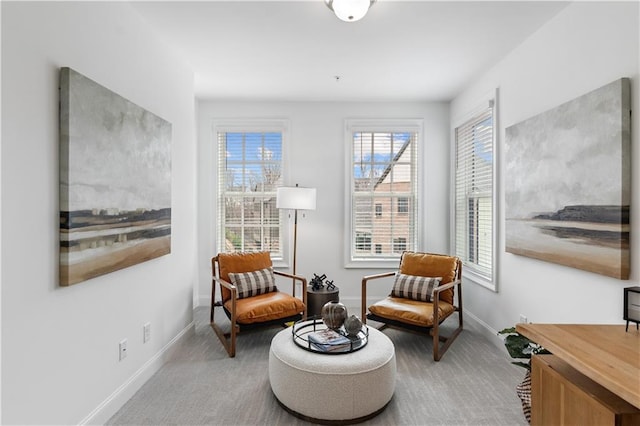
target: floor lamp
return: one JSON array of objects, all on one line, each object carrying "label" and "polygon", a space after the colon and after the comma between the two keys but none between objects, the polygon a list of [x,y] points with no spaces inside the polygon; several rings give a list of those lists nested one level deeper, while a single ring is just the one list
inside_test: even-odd
[{"label": "floor lamp", "polygon": [[298,210],[316,210],[316,188],[307,188],[299,187],[297,183],[295,187],[281,187],[277,188],[277,193],[276,208],[294,210],[294,229],[293,262],[293,274],[296,275],[297,231],[297,226]]}]

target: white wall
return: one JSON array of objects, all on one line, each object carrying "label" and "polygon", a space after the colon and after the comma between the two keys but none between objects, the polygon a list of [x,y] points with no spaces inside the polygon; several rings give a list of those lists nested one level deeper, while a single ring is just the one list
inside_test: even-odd
[{"label": "white wall", "polygon": [[[68,2],[2,3],[2,377],[2,424],[76,424],[80,422],[104,422],[161,363],[164,347],[192,325],[193,289],[197,281],[195,224],[196,220],[195,113],[192,72],[167,50],[128,4],[117,2]],[[58,287],[58,95],[59,67],[68,66],[172,123],[172,254],[66,288]],[[128,359],[118,362],[118,341],[128,338]],[[142,326],[149,321],[152,325],[152,341],[142,345]]]},{"label": "white wall", "polygon": [[[298,218],[298,238],[297,273],[311,279],[314,273],[327,275],[340,288],[340,299],[350,306],[360,306],[360,284],[363,275],[381,270],[345,269],[344,244],[345,174],[345,157],[344,120],[348,118],[423,118],[424,128],[424,181],[421,188],[425,203],[421,249],[437,252],[448,252],[448,181],[449,177],[448,150],[448,104],[442,103],[425,104],[419,103],[350,103],[294,102],[287,103],[202,101],[198,104],[199,142],[199,246],[200,304],[209,305],[211,290],[210,278],[211,274],[210,258],[216,254],[216,242],[215,179],[216,173],[213,126],[214,120],[234,118],[283,118],[288,120],[290,127],[288,185],[298,184],[317,188],[317,210],[306,213],[306,218]],[[391,287],[380,290],[384,293]]]},{"label": "white wall", "polygon": [[[478,77],[473,84],[451,103],[451,119],[465,114],[487,91],[499,88],[499,148],[498,161],[503,165],[504,128],[552,108],[622,77],[630,77],[632,81],[632,106],[640,106],[639,51],[639,3],[576,2],[566,8],[484,75]],[[522,313],[532,322],[589,323],[622,323],[623,287],[639,284],[640,232],[631,231],[631,280],[623,281],[584,271],[511,254],[505,252],[504,223],[504,192],[500,190],[499,229],[499,292],[495,293],[469,282],[465,283],[465,309],[493,331],[515,324]],[[632,122],[632,189],[635,195],[640,187],[640,129],[638,125],[640,114],[635,113]],[[640,210],[637,197],[632,197],[631,220],[634,230],[640,222]],[[499,179],[501,189],[508,177],[501,173]]]}]

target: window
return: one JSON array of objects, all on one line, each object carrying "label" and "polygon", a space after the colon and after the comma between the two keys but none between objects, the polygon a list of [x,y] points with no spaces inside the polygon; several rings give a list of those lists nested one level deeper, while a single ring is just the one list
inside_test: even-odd
[{"label": "window", "polygon": [[[370,120],[348,120],[347,125],[347,137],[349,148],[349,187],[346,192],[348,198],[347,225],[348,232],[347,249],[348,257],[346,261],[347,267],[386,267],[397,264],[400,254],[396,248],[402,247],[406,250],[415,250],[418,245],[417,237],[419,233],[416,222],[418,215],[418,139],[422,123],[417,120],[397,120],[402,123]],[[373,243],[374,253],[370,252]],[[367,238],[365,244],[364,234]]]},{"label": "window", "polygon": [[393,251],[396,253],[401,253],[407,250],[407,242],[406,238],[400,237],[399,238],[395,238],[393,242]]},{"label": "window", "polygon": [[218,154],[218,251],[223,252],[246,251],[269,251],[273,259],[283,259],[281,235],[280,213],[276,206],[276,188],[282,184],[282,157],[283,131],[217,131]]},{"label": "window", "polygon": [[479,283],[495,290],[494,277],[495,242],[494,235],[494,212],[495,208],[494,197],[494,104],[492,100],[489,105],[455,129],[455,235],[455,252],[464,262],[467,275]]},{"label": "window", "polygon": [[356,250],[359,251],[367,253],[371,251],[371,235],[372,234],[359,232],[356,236]]},{"label": "window", "polygon": [[405,214],[409,212],[409,202],[408,198],[404,197],[399,197],[397,200],[397,212],[403,214]]}]

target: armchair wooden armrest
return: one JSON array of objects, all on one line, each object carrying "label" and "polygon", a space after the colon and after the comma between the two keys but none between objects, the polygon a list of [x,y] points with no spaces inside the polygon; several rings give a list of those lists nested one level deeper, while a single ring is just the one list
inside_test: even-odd
[{"label": "armchair wooden armrest", "polygon": [[306,289],[307,285],[307,281],[306,278],[296,275],[274,270],[274,275],[282,276],[283,277],[290,278],[293,280],[292,287],[292,296],[296,298],[296,292],[295,285],[296,281],[300,281],[301,283],[302,300],[305,306],[304,319],[308,318],[307,317],[307,293]]},{"label": "armchair wooden armrest", "polygon": [[396,274],[396,271],[392,271],[388,272],[381,273],[365,276],[363,277],[362,282],[364,283],[367,281],[374,279],[382,278],[392,276]]},{"label": "armchair wooden armrest", "polygon": [[273,272],[275,276],[276,275],[288,278],[291,278],[293,281],[292,290],[292,294],[295,298],[295,283],[296,281],[300,281],[302,285],[302,292],[304,296],[307,282],[306,278],[296,275],[291,274],[284,272],[274,270]]},{"label": "armchair wooden armrest", "polygon": [[387,272],[369,275],[362,278],[361,287],[361,319],[364,324],[366,324],[366,309],[367,311],[366,292],[367,294],[366,288],[368,281],[383,278],[394,276],[396,273],[396,271]]},{"label": "armchair wooden armrest", "polygon": [[[461,288],[461,282],[460,278],[453,281],[444,285],[440,285],[434,289],[432,301],[433,305],[433,330],[437,335],[440,321],[439,313],[440,315],[439,306],[440,293],[453,287],[458,286],[458,298],[459,302],[456,308],[457,311],[461,311],[462,307]],[[462,322],[462,318],[460,318],[460,325]]]},{"label": "armchair wooden armrest", "polygon": [[237,297],[237,287],[234,285],[222,279],[212,275],[212,302],[210,316],[210,322],[213,322],[214,314],[214,310],[215,290],[216,288],[215,283],[217,283],[221,286],[229,290],[231,294],[232,305],[231,314],[233,316],[235,316],[236,303]]},{"label": "armchair wooden armrest", "polygon": [[235,292],[237,289],[238,288],[234,285],[220,278],[214,276],[212,279],[215,282],[219,283],[219,284],[233,292]]},{"label": "armchair wooden armrest", "polygon": [[461,280],[456,280],[454,281],[453,281],[444,285],[441,285],[435,288],[434,290],[434,294],[438,294],[443,291],[454,287],[455,286],[461,284]]}]

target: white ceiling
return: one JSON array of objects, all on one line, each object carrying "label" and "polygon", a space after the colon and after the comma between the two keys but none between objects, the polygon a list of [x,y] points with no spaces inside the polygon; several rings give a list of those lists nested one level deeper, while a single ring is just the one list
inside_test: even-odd
[{"label": "white ceiling", "polygon": [[378,0],[362,21],[348,24],[337,19],[321,0],[275,1],[213,1],[189,2],[132,2],[133,6],[164,40],[174,47],[194,70],[196,96],[200,99],[322,101],[447,101],[452,99],[476,77],[506,55],[569,3],[552,1],[468,1],[420,1]]}]

